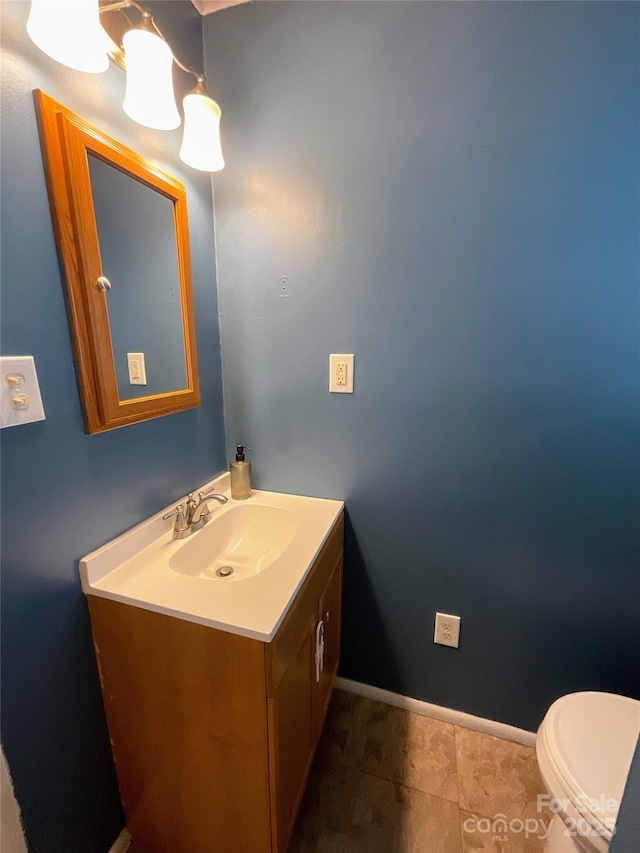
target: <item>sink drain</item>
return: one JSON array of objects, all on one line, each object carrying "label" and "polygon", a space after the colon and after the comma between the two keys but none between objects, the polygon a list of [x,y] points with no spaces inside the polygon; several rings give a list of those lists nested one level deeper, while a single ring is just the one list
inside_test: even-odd
[{"label": "sink drain", "polygon": [[215,575],[222,578],[227,577],[233,574],[234,570],[231,566],[222,566],[216,570]]}]

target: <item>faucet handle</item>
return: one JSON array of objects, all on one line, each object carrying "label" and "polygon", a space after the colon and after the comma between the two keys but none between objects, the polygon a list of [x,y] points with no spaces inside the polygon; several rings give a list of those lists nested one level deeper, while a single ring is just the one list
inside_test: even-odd
[{"label": "faucet handle", "polygon": [[189,493],[187,498],[186,507],[186,521],[187,525],[191,524],[193,516],[196,510],[198,505],[198,501],[193,493]]},{"label": "faucet handle", "polygon": [[170,511],[162,516],[163,520],[167,520],[174,515],[178,515],[180,512],[184,513],[184,508],[182,504],[180,504]]},{"label": "faucet handle", "polygon": [[188,535],[189,527],[185,513],[185,508],[183,504],[179,504],[172,510],[163,516],[163,521],[175,515],[176,519],[173,530],[173,538],[184,538],[185,535]]}]

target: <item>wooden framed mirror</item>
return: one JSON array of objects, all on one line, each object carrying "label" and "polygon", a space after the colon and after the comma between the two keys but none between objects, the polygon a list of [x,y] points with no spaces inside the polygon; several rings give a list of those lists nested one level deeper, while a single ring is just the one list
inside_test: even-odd
[{"label": "wooden framed mirror", "polygon": [[183,184],[42,92],[34,90],[51,211],[58,248],[66,280],[68,310],[87,432],[92,434],[199,406],[200,402],[186,191]]}]

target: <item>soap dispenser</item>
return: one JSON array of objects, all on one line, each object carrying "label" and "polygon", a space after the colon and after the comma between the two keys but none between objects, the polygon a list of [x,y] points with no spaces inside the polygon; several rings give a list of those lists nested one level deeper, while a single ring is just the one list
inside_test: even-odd
[{"label": "soap dispenser", "polygon": [[236,452],[235,461],[230,462],[230,487],[232,500],[242,500],[248,498],[251,494],[251,462],[245,460],[244,449],[252,449],[240,444],[236,448]]}]

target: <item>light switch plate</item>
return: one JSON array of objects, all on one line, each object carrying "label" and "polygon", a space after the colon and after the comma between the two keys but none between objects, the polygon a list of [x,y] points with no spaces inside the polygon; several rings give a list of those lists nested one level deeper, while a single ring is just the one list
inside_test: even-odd
[{"label": "light switch plate", "polygon": [[354,369],[354,354],[330,354],[330,376],[329,389],[331,393],[353,393]]},{"label": "light switch plate", "polygon": [[1,356],[0,361],[0,428],[4,428],[44,420],[45,415],[33,356]]}]

